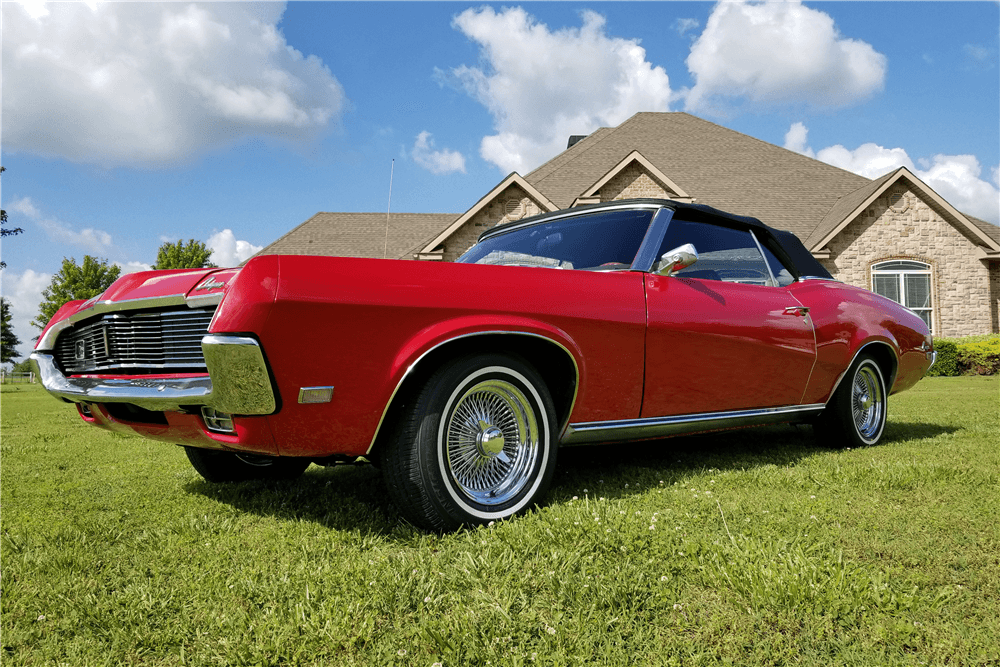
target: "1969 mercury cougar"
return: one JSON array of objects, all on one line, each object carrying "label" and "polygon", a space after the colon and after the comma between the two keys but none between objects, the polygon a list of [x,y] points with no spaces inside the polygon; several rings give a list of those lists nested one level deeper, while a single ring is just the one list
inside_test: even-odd
[{"label": "1969 mercury cougar", "polygon": [[76,405],[82,419],[102,428],[182,445],[195,469],[209,482],[295,477],[312,462],[324,465],[363,457],[380,465],[389,495],[409,521],[440,530],[505,518],[539,503],[551,481],[559,446],[637,440],[779,422],[811,422],[818,436],[838,446],[873,445],[880,440],[886,420],[887,396],[915,385],[934,361],[931,336],[920,316],[874,293],[835,281],[792,234],[707,207],[660,200],[632,200],[566,210],[492,228],[455,264],[309,256],[259,256],[238,269],[145,272],[125,275],[97,299],[66,303],[45,329],[31,357],[47,391]]}]

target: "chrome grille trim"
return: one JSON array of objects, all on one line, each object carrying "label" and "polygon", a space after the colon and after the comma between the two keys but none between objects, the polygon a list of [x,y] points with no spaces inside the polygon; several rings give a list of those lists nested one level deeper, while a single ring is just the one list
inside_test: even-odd
[{"label": "chrome grille trim", "polygon": [[207,369],[200,342],[207,332],[216,308],[191,309],[185,308],[171,310],[109,313],[81,322],[61,332],[55,343],[54,356],[64,373],[120,372],[140,374],[150,372],[187,370],[193,372],[203,372]]}]

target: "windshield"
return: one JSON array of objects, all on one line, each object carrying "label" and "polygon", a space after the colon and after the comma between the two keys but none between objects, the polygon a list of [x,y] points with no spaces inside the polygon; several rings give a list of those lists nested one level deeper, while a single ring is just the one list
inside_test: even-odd
[{"label": "windshield", "polygon": [[653,214],[653,210],[614,210],[558,219],[527,226],[491,237],[474,246],[456,261],[463,263],[492,264],[586,270],[622,270],[630,267],[642,242]]}]

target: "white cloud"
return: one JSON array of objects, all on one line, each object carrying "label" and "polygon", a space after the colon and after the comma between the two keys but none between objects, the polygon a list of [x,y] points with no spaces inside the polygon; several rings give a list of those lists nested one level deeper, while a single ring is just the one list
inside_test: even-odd
[{"label": "white cloud", "polygon": [[260,251],[264,247],[254,245],[246,241],[236,239],[231,229],[225,229],[212,235],[205,244],[212,252],[209,260],[220,267],[233,267],[248,259],[254,254]]},{"label": "white cloud", "polygon": [[143,271],[148,271],[152,270],[152,266],[147,263],[137,261],[119,262],[115,261],[114,264],[120,268],[122,275],[132,273]]},{"label": "white cloud", "polygon": [[445,149],[435,151],[431,132],[423,131],[417,137],[410,155],[416,163],[435,174],[445,174],[455,172],[465,173],[465,158],[461,153]]},{"label": "white cloud", "polygon": [[994,183],[982,179],[982,166],[974,155],[936,155],[929,159],[918,160],[919,168],[903,148],[886,148],[873,143],[866,143],[852,150],[840,145],[831,146],[815,152],[807,145],[807,128],[801,123],[794,123],[785,137],[785,148],[810,156],[837,167],[874,179],[900,167],[905,167],[961,212],[995,223],[1000,225],[1000,192],[997,167],[990,170]]},{"label": "white cloud", "polygon": [[234,144],[250,136],[268,136],[295,142],[313,139],[337,118],[345,102],[342,87],[316,56],[307,57],[290,47],[277,27],[285,3],[101,3],[90,6],[83,3],[2,4],[4,83],[3,109],[5,150],[28,152],[106,166],[121,165],[155,166],[185,160],[209,148]]},{"label": "white cloud", "polygon": [[619,124],[638,111],[667,111],[671,94],[667,72],[646,61],[646,52],[637,41],[606,36],[604,17],[591,11],[582,12],[583,27],[551,30],[520,8],[504,8],[498,13],[488,6],[464,11],[454,18],[453,26],[480,45],[485,67],[460,66],[451,70],[451,77],[491,112],[497,133],[481,140],[481,157],[507,171],[524,173],[565,149],[569,135],[586,134],[601,126]]},{"label": "white cloud", "polygon": [[42,291],[50,285],[53,274],[39,273],[29,269],[20,274],[14,273],[5,268],[0,274],[0,291],[10,304],[11,324],[15,334],[22,343],[16,348],[20,355],[18,361],[25,359],[33,348],[32,339],[39,334],[38,330],[29,323],[37,316],[42,298]]},{"label": "white cloud", "polygon": [[697,83],[686,94],[686,109],[705,111],[720,110],[727,99],[743,98],[756,105],[806,104],[818,107],[836,108],[856,103],[883,89],[886,70],[886,57],[864,42],[842,37],[828,13],[806,7],[795,1],[774,3],[719,2],[715,7],[702,34],[694,44],[686,63]]},{"label": "white cloud", "polygon": [[784,139],[784,148],[806,155],[810,157],[815,157],[813,151],[807,146],[808,136],[808,130],[802,122],[797,122],[792,124]]},{"label": "white cloud", "polygon": [[697,19],[687,18],[681,18],[675,20],[672,26],[679,34],[683,36],[688,32],[696,29],[700,27],[700,23]]},{"label": "white cloud", "polygon": [[45,216],[29,197],[13,200],[11,204],[11,211],[22,215],[30,219],[33,225],[43,230],[46,234],[50,241],[68,244],[82,249],[88,253],[96,255],[106,255],[112,248],[113,243],[111,235],[102,230],[88,228],[77,230],[55,218]]}]

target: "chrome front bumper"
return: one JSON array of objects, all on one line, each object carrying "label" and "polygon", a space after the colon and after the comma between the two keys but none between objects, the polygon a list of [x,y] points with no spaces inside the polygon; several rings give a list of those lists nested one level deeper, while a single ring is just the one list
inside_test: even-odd
[{"label": "chrome front bumper", "polygon": [[208,406],[220,412],[242,415],[265,415],[275,412],[277,401],[260,344],[250,337],[209,334],[202,339],[201,344],[208,371],[208,377],[110,379],[86,377],[66,377],[57,368],[52,354],[46,351],[35,352],[29,357],[44,388],[55,396],[73,402],[105,403],[110,402],[130,403],[153,411],[178,411],[183,406]]}]

